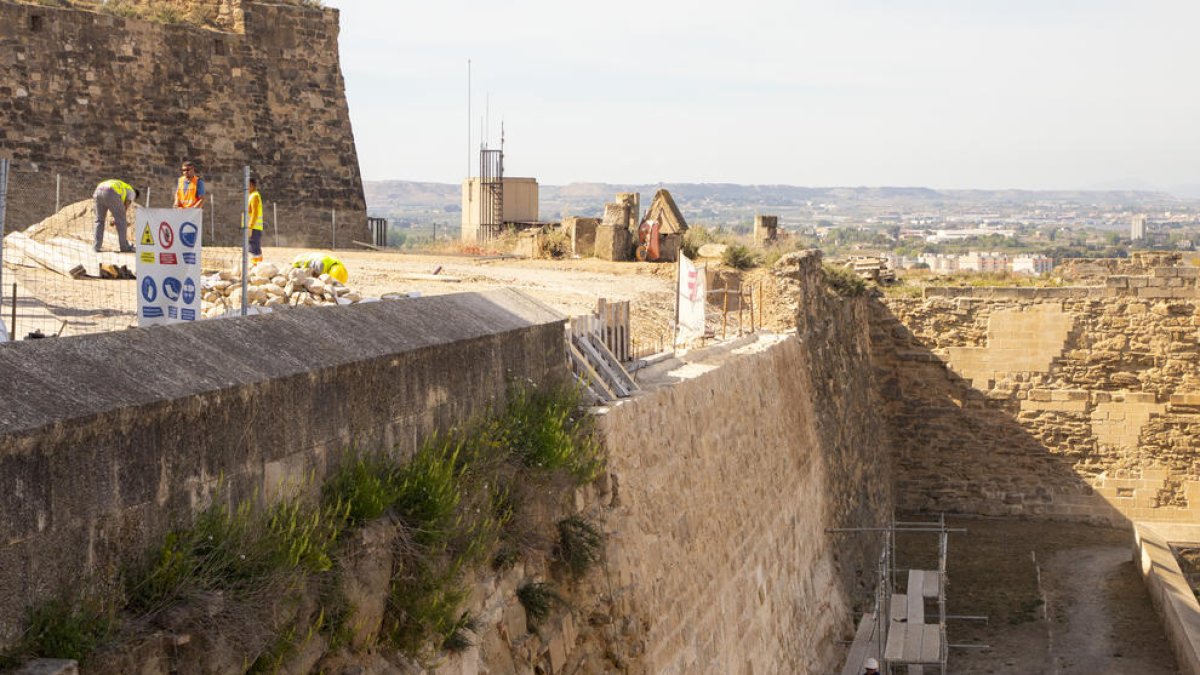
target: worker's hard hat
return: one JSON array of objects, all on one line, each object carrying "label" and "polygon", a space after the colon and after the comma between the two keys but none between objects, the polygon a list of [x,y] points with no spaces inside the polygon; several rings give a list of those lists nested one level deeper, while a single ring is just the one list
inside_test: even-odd
[{"label": "worker's hard hat", "polygon": [[864,663],[864,668],[878,670],[879,666],[878,662],[875,658],[871,657],[866,659]]},{"label": "worker's hard hat", "polygon": [[347,283],[348,277],[348,271],[341,263],[336,263],[329,269],[328,274],[339,282],[343,284]]}]

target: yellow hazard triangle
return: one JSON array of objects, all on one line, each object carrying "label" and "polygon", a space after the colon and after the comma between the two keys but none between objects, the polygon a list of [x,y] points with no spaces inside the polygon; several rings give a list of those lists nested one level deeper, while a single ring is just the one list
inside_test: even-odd
[{"label": "yellow hazard triangle", "polygon": [[141,237],[140,243],[143,245],[148,245],[152,246],[155,244],[149,224],[146,224],[145,228]]}]

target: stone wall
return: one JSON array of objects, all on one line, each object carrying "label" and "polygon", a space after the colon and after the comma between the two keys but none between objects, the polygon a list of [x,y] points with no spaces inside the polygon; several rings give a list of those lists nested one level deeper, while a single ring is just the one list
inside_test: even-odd
[{"label": "stone wall", "polygon": [[1106,276],[1103,286],[1054,288],[929,288],[924,299],[887,299],[877,304],[871,337],[897,453],[896,495],[900,508],[1051,517],[1122,523],[1132,520],[1193,520],[1200,516],[1200,356],[1197,352],[1200,298],[1195,267],[1157,267],[1145,275]]},{"label": "stone wall", "polygon": [[631,673],[827,673],[839,669],[844,650],[836,640],[851,636],[855,610],[866,610],[881,540],[872,534],[829,534],[825,528],[844,526],[881,526],[890,520],[888,441],[872,400],[865,301],[830,297],[820,279],[819,257],[798,257],[792,270],[802,289],[798,335],[755,340],[693,355],[642,377],[663,383],[611,408],[602,418],[602,432],[609,455],[614,497],[605,525],[610,534],[606,590],[613,600],[607,647]]},{"label": "stone wall", "polygon": [[11,344],[0,350],[0,399],[6,403],[0,417],[0,589],[0,646],[13,637],[28,607],[89,578],[101,584],[120,562],[143,552],[218,496],[233,502],[255,495],[269,498],[311,478],[314,485],[350,451],[384,448],[403,458],[431,433],[470,421],[503,400],[512,377],[550,383],[564,376],[563,318],[514,291],[414,299]]},{"label": "stone wall", "polygon": [[98,182],[115,176],[151,193],[153,206],[170,204],[182,158],[196,160],[212,196],[205,222],[217,214],[216,240],[206,232],[206,243],[232,243],[242,209],[242,166],[250,166],[267,203],[278,203],[281,245],[331,245],[334,209],[339,243],[367,237],[365,204],[338,56],[338,10],[246,0],[198,0],[186,3],[227,18],[229,32],[185,24],[167,24],[79,7],[65,8],[0,0],[0,154],[13,159],[7,219],[9,229],[26,227],[53,213],[57,180],[61,178],[61,205],[88,198]]}]

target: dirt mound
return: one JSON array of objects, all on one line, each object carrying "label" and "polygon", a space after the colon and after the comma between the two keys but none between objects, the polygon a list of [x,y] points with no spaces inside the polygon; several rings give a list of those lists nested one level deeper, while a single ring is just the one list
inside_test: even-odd
[{"label": "dirt mound", "polygon": [[[94,224],[95,214],[93,200],[87,199],[67,205],[54,214],[24,230],[24,235],[41,243],[45,243],[55,238],[62,237],[79,240],[91,243],[94,237]],[[133,204],[127,212],[127,223],[133,223],[136,217],[137,205]],[[108,227],[112,227],[112,219],[110,215]]]}]

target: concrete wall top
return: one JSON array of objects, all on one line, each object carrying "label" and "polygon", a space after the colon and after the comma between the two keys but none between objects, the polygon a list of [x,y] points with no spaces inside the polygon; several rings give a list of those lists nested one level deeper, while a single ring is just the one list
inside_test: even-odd
[{"label": "concrete wall top", "polygon": [[0,402],[0,438],[71,419],[283,377],[348,363],[565,320],[561,315],[514,290],[503,290],[361,304],[334,309],[297,310],[244,318],[53,339],[10,343],[0,349]]}]

